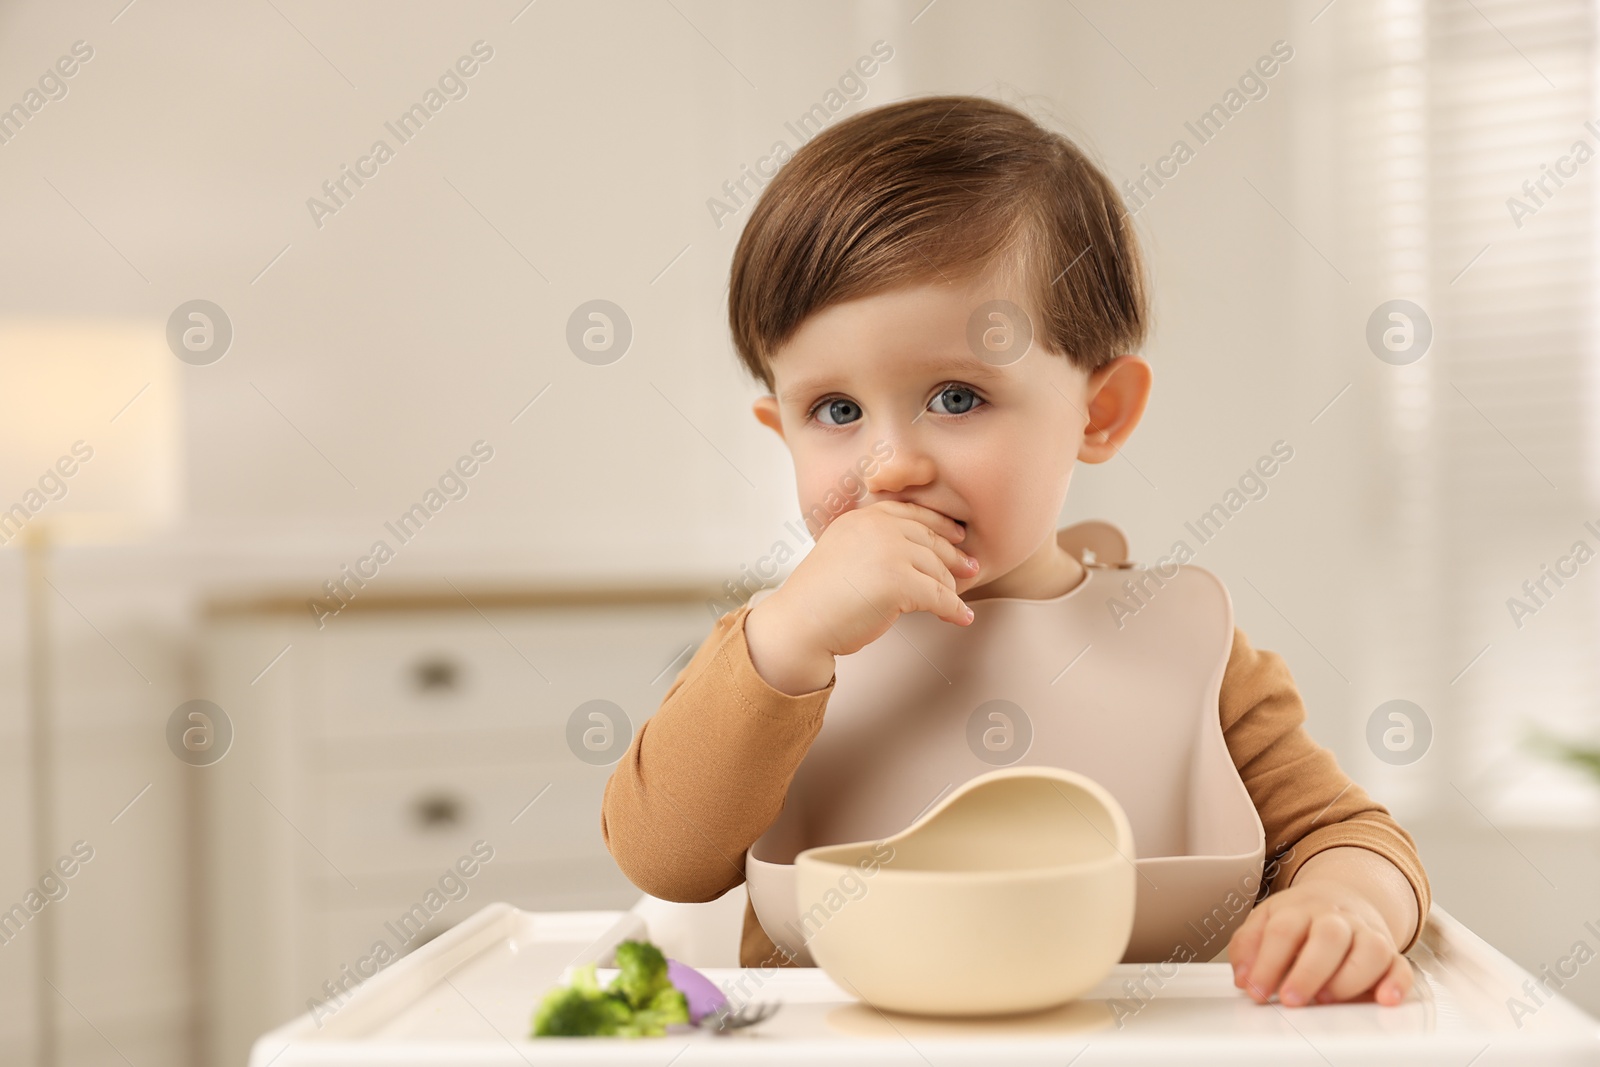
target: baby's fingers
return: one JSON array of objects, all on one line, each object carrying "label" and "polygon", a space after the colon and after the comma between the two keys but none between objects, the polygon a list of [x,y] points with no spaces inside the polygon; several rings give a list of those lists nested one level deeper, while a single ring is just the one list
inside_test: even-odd
[{"label": "baby's fingers", "polygon": [[1310,925],[1308,916],[1299,909],[1280,909],[1266,919],[1263,925],[1259,950],[1243,980],[1250,995],[1260,1003],[1265,1003],[1277,988],[1290,964],[1298,954],[1306,938]]},{"label": "baby's fingers", "polygon": [[1235,986],[1243,988],[1243,981],[1259,952],[1264,926],[1271,909],[1267,902],[1254,907],[1244,922],[1235,932],[1229,943],[1228,956],[1235,973]]},{"label": "baby's fingers", "polygon": [[1409,960],[1397,952],[1390,967],[1376,987],[1375,996],[1379,1003],[1387,1005],[1395,1005],[1404,1000],[1412,987],[1414,976]]},{"label": "baby's fingers", "polygon": [[[1278,991],[1280,1002],[1292,1005],[1302,1005],[1310,1002],[1316,994],[1344,970],[1358,941],[1357,930],[1344,915],[1331,912],[1313,916],[1307,938],[1298,953],[1298,957]],[[1382,968],[1385,959],[1380,955],[1375,960],[1368,955],[1361,963],[1368,986]],[[1376,940],[1376,935],[1361,927],[1366,938]]]},{"label": "baby's fingers", "polygon": [[1235,973],[1235,987],[1245,988],[1244,979],[1248,977],[1260,953],[1268,922],[1277,911],[1282,902],[1281,896],[1273,895],[1255,905],[1229,941],[1228,956]]},{"label": "baby's fingers", "polygon": [[925,610],[946,621],[961,625],[970,623],[972,616],[971,609],[962,601],[953,588],[953,582],[947,572],[939,579],[920,570],[915,572],[913,581],[917,592],[917,601],[911,610]]},{"label": "baby's fingers", "polygon": [[[1376,932],[1362,924],[1354,927],[1352,944],[1340,967],[1322,988],[1317,998],[1320,1002],[1343,1001],[1357,997],[1374,987],[1375,983],[1384,978],[1393,960],[1399,958],[1393,946]],[[1303,989],[1302,992],[1313,993],[1317,991]]]},{"label": "baby's fingers", "polygon": [[[1414,982],[1414,976],[1409,961],[1397,952],[1392,963],[1384,971],[1376,983],[1368,982],[1359,988],[1355,996],[1359,996],[1369,989],[1373,992],[1373,999],[1379,1004],[1391,1006],[1400,1004],[1409,993]],[[1331,983],[1316,997],[1317,1003],[1327,1003],[1336,999],[1331,993]]]}]

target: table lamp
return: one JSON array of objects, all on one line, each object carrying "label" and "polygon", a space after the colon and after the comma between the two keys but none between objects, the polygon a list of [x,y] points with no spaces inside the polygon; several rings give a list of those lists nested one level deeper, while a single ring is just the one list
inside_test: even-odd
[{"label": "table lamp", "polygon": [[[32,765],[31,797],[34,871],[49,870],[61,848],[56,833],[52,738],[54,720],[49,619],[55,593],[48,574],[53,546],[126,542],[161,531],[178,510],[180,425],[177,391],[183,366],[167,347],[161,320],[0,318],[0,546],[24,554],[26,619],[24,655]],[[43,908],[27,924],[35,939],[36,964],[41,980],[38,1017],[37,1062],[47,1067],[57,1064],[57,948],[54,909]]]}]

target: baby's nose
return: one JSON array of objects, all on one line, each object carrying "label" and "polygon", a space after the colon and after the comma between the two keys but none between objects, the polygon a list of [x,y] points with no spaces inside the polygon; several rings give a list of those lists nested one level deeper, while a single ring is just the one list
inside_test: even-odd
[{"label": "baby's nose", "polygon": [[929,484],[937,473],[937,465],[928,452],[898,443],[887,458],[880,458],[870,473],[863,477],[868,492],[880,498],[894,499],[909,488]]}]

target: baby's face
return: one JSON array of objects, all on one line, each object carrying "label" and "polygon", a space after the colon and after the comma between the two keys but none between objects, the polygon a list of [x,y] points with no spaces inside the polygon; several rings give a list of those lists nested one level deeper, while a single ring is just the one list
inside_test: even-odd
[{"label": "baby's face", "polygon": [[943,513],[967,526],[960,548],[981,562],[976,578],[957,577],[957,594],[977,589],[977,596],[1040,596],[1042,588],[1077,570],[1077,564],[1056,547],[1055,530],[1091,411],[1088,376],[1060,355],[1045,351],[1036,337],[1024,356],[981,355],[969,342],[969,323],[979,306],[998,298],[1024,308],[1025,298],[985,278],[968,283],[919,285],[839,304],[812,315],[772,360],[776,394],[756,401],[756,417],[779,432],[793,456],[802,511],[832,517],[825,500],[846,498],[858,477],[866,488],[844,511],[886,500],[909,501]]}]

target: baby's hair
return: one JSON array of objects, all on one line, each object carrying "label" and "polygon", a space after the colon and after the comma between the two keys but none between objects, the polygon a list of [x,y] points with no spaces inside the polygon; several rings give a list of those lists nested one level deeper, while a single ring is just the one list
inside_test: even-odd
[{"label": "baby's hair", "polygon": [[972,280],[993,267],[997,279],[1017,282],[1032,320],[1034,344],[1061,354],[1089,372],[1142,344],[1148,325],[1147,291],[1134,226],[1109,178],[1070,140],[1009,105],[975,95],[922,96],[869,109],[822,131],[798,150],[764,189],[734,250],[729,285],[729,325],[739,358],[752,377],[773,391],[771,360],[809,315],[838,303],[914,284]]}]

